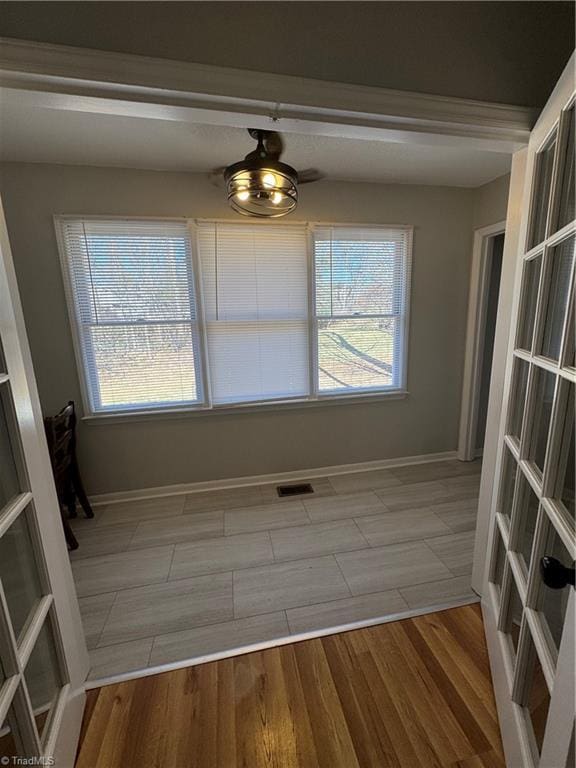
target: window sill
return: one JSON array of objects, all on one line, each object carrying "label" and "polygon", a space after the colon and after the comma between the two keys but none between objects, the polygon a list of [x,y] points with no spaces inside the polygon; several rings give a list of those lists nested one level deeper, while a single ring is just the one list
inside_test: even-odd
[{"label": "window sill", "polygon": [[270,411],[279,411],[363,403],[405,399],[410,394],[405,390],[395,390],[388,392],[368,393],[340,396],[326,396],[316,400],[292,400],[239,404],[227,406],[197,407],[176,408],[172,409],[113,412],[86,415],[81,418],[82,422],[101,425],[109,423],[130,422],[222,415],[237,415],[241,413],[260,413]]}]

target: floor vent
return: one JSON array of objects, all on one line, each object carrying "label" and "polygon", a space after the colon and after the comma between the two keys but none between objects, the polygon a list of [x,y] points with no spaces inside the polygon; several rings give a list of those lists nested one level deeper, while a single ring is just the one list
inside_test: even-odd
[{"label": "floor vent", "polygon": [[313,487],[309,482],[304,484],[277,486],[277,492],[280,497],[300,495],[304,494],[313,493]]}]

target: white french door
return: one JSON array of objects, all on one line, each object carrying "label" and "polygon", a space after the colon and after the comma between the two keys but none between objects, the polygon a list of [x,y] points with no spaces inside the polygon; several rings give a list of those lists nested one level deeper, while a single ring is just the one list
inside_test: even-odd
[{"label": "white french door", "polygon": [[575,306],[574,291],[575,257],[574,137],[575,133],[574,56],[570,62],[532,132],[528,152],[511,332],[505,383],[483,603],[483,611],[501,728],[508,767],[564,768],[574,763],[574,562],[576,555],[574,484],[575,387],[576,377],[574,341]]},{"label": "white french door", "polygon": [[61,768],[72,768],[85,700],[84,685],[88,670],[88,658],[68,559],[45,439],[42,420],[3,212],[0,203],[0,765],[37,764],[54,764]]}]

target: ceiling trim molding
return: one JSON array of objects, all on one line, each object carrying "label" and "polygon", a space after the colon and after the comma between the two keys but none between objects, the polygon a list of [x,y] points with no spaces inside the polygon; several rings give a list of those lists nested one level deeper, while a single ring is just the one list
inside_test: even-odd
[{"label": "ceiling trim molding", "polygon": [[8,91],[28,91],[46,107],[73,109],[216,124],[269,127],[271,122],[288,131],[391,141],[465,144],[490,151],[511,152],[526,144],[537,114],[534,110],[522,107],[243,70],[5,38],[0,38],[0,85]]}]

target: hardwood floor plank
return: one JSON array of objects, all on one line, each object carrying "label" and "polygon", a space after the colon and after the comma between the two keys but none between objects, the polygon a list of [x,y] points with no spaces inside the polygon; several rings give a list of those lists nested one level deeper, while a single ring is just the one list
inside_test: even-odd
[{"label": "hardwood floor plank", "polygon": [[357,657],[357,664],[365,679],[370,685],[375,706],[378,712],[380,720],[388,733],[401,766],[415,766],[419,764],[416,752],[409,738],[404,720],[400,715],[395,705],[394,700],[378,667],[375,657],[371,651],[365,633],[350,633],[351,642],[356,646],[358,637],[364,640],[364,647],[369,651],[359,653]]},{"label": "hardwood floor plank", "polygon": [[322,642],[318,639],[293,645],[306,701],[306,705],[321,768],[361,768],[355,750],[347,722],[342,708],[324,651]]},{"label": "hardwood floor plank", "polygon": [[280,768],[284,765],[288,768],[296,767],[294,742],[284,726],[282,715],[286,707],[285,694],[278,654],[266,654],[259,652],[246,657],[237,657],[235,667],[236,685],[243,693],[237,701],[236,717],[237,721],[237,749],[240,765],[245,766]]},{"label": "hardwood floor plank", "polygon": [[483,637],[482,628],[482,623],[476,610],[467,610],[473,606],[464,606],[465,609],[457,615],[451,615],[448,611],[443,618],[443,624],[450,632],[453,638],[457,639],[459,643],[472,660],[479,668],[481,673],[489,662],[487,650]]},{"label": "hardwood floor plank", "polygon": [[[424,687],[428,692],[427,698],[434,702],[433,708],[441,729],[444,733],[452,748],[460,758],[469,756],[477,750],[474,740],[475,732],[471,723],[463,723],[461,712],[453,709],[451,699],[444,694],[444,689],[440,688],[431,670],[427,659],[412,642],[410,631],[413,625],[407,622],[394,628],[404,661],[419,679]],[[484,739],[481,743],[481,748],[490,749],[490,743]]]},{"label": "hardwood floor plank", "polygon": [[491,745],[484,736],[483,732],[468,709],[467,702],[462,697],[435,657],[425,639],[417,630],[413,624],[410,624],[403,628],[416,656],[421,660],[432,680],[438,695],[435,699],[437,706],[439,700],[449,710],[451,719],[455,721],[462,734],[464,734],[469,745],[468,750],[460,748],[459,758],[467,757],[477,751],[490,749]]},{"label": "hardwood floor plank", "polygon": [[[323,638],[322,642],[346,720],[347,720],[358,759],[362,768],[399,768],[400,764],[384,723],[380,719],[377,707],[374,701],[370,685],[363,675],[357,672],[357,656],[353,648],[347,644],[352,641],[350,637],[330,636]],[[361,643],[361,636],[357,636],[357,641]]]},{"label": "hardwood floor plank", "polygon": [[494,750],[489,751],[457,762],[452,768],[501,768],[502,764],[500,755]]},{"label": "hardwood floor plank", "polygon": [[262,654],[266,682],[265,691],[268,711],[270,715],[270,726],[267,730],[264,738],[268,759],[268,765],[278,766],[278,768],[299,768],[297,741],[294,726],[291,715],[291,703],[285,680],[280,649],[276,648],[269,652]]},{"label": "hardwood floor plank", "polygon": [[[409,630],[414,637],[414,631],[419,632],[424,638],[429,650],[428,657],[431,666],[436,662],[439,677],[440,679],[440,669],[451,684],[445,688],[445,696],[452,696],[452,691],[456,691],[460,702],[465,703],[471,714],[472,720],[476,722],[492,748],[501,750],[501,744],[489,674],[482,674],[476,664],[476,660],[471,658],[458,643],[452,639],[448,632],[442,632],[439,622],[429,618],[432,614],[419,617],[413,620],[413,627]],[[460,704],[454,700],[453,707],[458,708]],[[420,649],[420,653],[426,653],[423,644]]]},{"label": "hardwood floor plank", "polygon": [[145,678],[137,681],[135,692],[130,713],[130,719],[121,756],[124,765],[131,760],[136,764],[153,764],[158,761],[156,755],[161,754],[161,748],[165,737],[157,713],[161,702],[168,702],[172,698],[168,692],[174,687],[174,680]]},{"label": "hardwood floor plank", "polygon": [[86,697],[86,702],[81,727],[79,739],[79,747],[83,742],[90,724],[91,719],[99,696],[102,689],[93,689],[95,690],[88,691]]},{"label": "hardwood floor plank", "polygon": [[299,768],[316,768],[320,763],[316,749],[312,727],[306,704],[304,691],[293,645],[279,647],[280,659],[290,703],[290,710],[293,723],[293,729],[296,741],[296,748]]},{"label": "hardwood floor plank", "polygon": [[[470,645],[466,644],[467,624],[465,617],[467,613],[463,611],[453,634],[448,625],[436,620],[430,615],[421,616],[414,620],[415,627],[425,627],[428,632],[428,639],[436,638],[433,647],[438,651],[440,647],[445,651],[449,651],[451,675],[455,664],[457,669],[475,691],[477,695],[488,709],[493,709],[493,689],[490,677],[485,674],[487,659],[487,655],[474,651],[474,642],[470,640]],[[448,658],[444,652],[442,658]]]},{"label": "hardwood floor plank", "polygon": [[123,761],[123,754],[126,744],[126,736],[129,726],[131,705],[136,692],[136,684],[122,688],[115,686],[101,689],[88,726],[85,738],[80,750],[76,768],[89,768],[126,765]]},{"label": "hardwood floor plank", "polygon": [[89,693],[76,768],[273,768],[505,768],[479,608],[478,604],[296,643],[104,687]]},{"label": "hardwood floor plank", "polygon": [[381,675],[384,679],[398,708],[400,716],[406,725],[408,736],[418,757],[419,764],[436,766],[448,764],[458,759],[459,753],[454,747],[444,729],[445,725],[438,715],[437,710],[441,701],[435,694],[433,686],[425,685],[421,677],[422,669],[412,670],[407,663],[399,643],[408,642],[401,632],[396,635],[389,632],[384,635],[373,635],[369,637],[372,652]]},{"label": "hardwood floor plank", "polygon": [[233,657],[217,663],[218,673],[217,712],[218,724],[216,766],[226,766],[226,768],[239,768],[240,764],[237,760],[236,747],[236,731],[235,702],[236,694],[234,668],[236,663]]},{"label": "hardwood floor plank", "polygon": [[183,670],[178,680],[178,695],[171,695],[168,691],[167,704],[170,714],[169,722],[179,722],[186,723],[186,728],[177,729],[175,733],[168,733],[171,761],[166,764],[181,765],[194,764],[203,750],[199,746],[204,735],[201,728],[201,716],[203,704],[200,680],[200,669],[195,667]]}]

